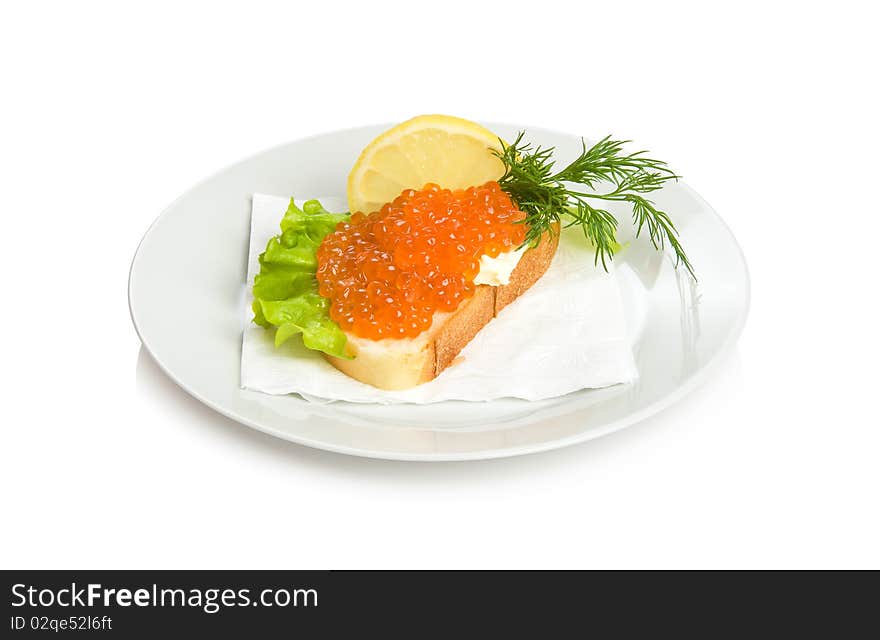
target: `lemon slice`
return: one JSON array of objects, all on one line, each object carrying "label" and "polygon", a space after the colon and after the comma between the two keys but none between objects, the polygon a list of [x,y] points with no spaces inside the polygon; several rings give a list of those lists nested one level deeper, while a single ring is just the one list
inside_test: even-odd
[{"label": "lemon slice", "polygon": [[501,150],[501,144],[497,136],[480,125],[464,119],[442,115],[422,115],[402,123],[385,132],[372,141],[362,152],[349,175],[347,189],[350,212],[371,213],[395,198],[406,188],[420,189],[427,183],[435,183],[445,188],[455,189],[481,185],[501,177],[504,171],[503,163],[492,154],[492,150]]}]

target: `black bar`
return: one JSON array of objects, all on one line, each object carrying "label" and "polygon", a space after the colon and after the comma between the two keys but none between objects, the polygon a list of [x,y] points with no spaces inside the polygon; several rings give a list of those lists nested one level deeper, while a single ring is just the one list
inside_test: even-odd
[{"label": "black bar", "polygon": [[692,631],[708,637],[735,632],[749,637],[771,633],[788,635],[799,628],[836,637],[877,629],[875,581],[867,574],[828,573],[600,572],[445,572],[169,571],[88,571],[3,571],[4,613],[2,637],[85,634],[130,638],[219,634],[223,637],[348,637],[352,629],[371,634],[382,633],[414,638],[443,632],[469,638],[479,629],[494,639],[503,632],[533,630],[534,638],[564,637],[611,630],[613,637],[646,637],[662,633]]}]

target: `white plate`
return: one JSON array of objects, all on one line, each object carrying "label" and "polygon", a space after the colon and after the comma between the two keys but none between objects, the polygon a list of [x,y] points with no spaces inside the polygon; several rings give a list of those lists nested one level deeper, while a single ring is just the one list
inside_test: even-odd
[{"label": "white plate", "polygon": [[[618,259],[630,333],[640,376],[637,384],[579,392],[540,402],[505,400],[482,403],[448,402],[431,405],[358,405],[340,402],[318,405],[294,396],[272,396],[239,389],[242,296],[246,268],[251,193],[343,195],[346,176],[361,149],[388,124],[328,133],[279,146],[235,164],[200,183],[172,204],[147,231],[133,259],[129,283],[129,300],[133,323],[144,345],[162,369],[187,392],[219,412],[253,428],[293,442],[347,454],[402,460],[456,460],[501,457],[542,451],[585,441],[632,424],[665,408],[696,387],[717,360],[736,343],[749,309],[749,278],[741,251],[726,225],[704,200],[681,182],[655,193],[654,200],[672,215],[699,278],[698,285],[673,269],[669,258],[655,252],[644,238],[633,242]],[[555,147],[562,162],[580,151],[580,137],[529,127],[489,124],[489,128],[508,140],[523,128],[532,142]],[[625,236],[629,233],[627,209],[618,209]]]}]

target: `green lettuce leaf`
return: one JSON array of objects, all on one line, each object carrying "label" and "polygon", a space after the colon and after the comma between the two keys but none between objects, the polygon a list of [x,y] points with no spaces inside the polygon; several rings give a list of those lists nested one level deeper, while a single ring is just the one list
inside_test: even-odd
[{"label": "green lettuce leaf", "polygon": [[316,275],[317,263],[316,252],[323,238],[335,229],[338,223],[349,218],[347,213],[335,214],[328,211],[316,200],[306,201],[301,210],[292,199],[281,223],[281,233],[270,240],[265,251],[259,257],[260,273],[255,276],[253,288],[253,322],[267,329],[275,328],[275,346],[279,346],[295,335],[301,334],[305,347],[347,359],[344,349],[346,342],[345,334],[329,316],[329,301],[319,295]]}]

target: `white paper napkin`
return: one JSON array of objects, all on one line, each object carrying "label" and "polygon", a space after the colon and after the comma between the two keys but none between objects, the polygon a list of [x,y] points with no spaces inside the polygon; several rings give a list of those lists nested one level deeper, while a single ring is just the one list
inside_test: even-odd
[{"label": "white paper napkin", "polygon": [[[405,391],[383,391],[344,375],[326,362],[319,353],[306,349],[297,337],[275,349],[272,332],[251,323],[252,281],[259,270],[258,257],[271,237],[280,232],[279,225],[290,199],[256,193],[253,197],[251,235],[243,321],[241,387],[271,394],[297,393],[314,401],[340,400],[360,402],[425,404],[447,400],[485,401],[505,397],[536,400],[559,396],[579,389],[604,387],[636,380],[637,372],[627,335],[624,313],[615,273],[593,267],[593,254],[576,230],[562,232],[559,248],[549,270],[534,286],[492,320],[461,352],[461,360],[432,381]],[[326,197],[319,199],[329,211],[346,211],[344,198]]]}]

